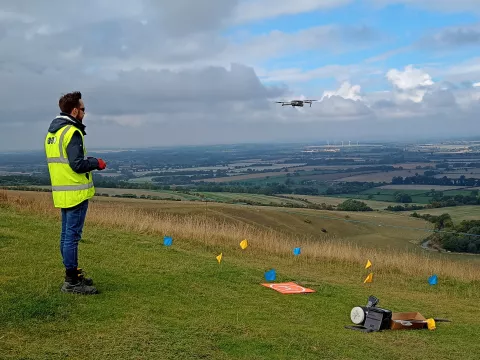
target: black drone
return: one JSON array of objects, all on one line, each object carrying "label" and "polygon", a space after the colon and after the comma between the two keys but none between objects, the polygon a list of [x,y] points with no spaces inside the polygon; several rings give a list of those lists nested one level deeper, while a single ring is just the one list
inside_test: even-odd
[{"label": "black drone", "polygon": [[312,102],[316,101],[318,100],[294,100],[286,102],[282,101],[278,101],[275,103],[279,103],[283,106],[302,107],[305,105],[303,104],[310,104],[310,108],[312,106]]}]

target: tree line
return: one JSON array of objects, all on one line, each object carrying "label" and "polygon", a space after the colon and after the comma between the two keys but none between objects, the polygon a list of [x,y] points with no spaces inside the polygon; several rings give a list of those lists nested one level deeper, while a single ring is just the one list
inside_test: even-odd
[{"label": "tree line", "polygon": [[480,220],[465,220],[456,226],[452,220],[450,214],[446,213],[437,216],[428,214],[420,215],[416,212],[411,215],[412,217],[421,218],[434,224],[434,228],[437,232],[428,237],[427,240],[433,244],[437,244],[447,251],[469,253],[480,254]]},{"label": "tree line", "polygon": [[457,179],[449,178],[446,176],[440,177],[442,178],[437,178],[430,174],[426,175],[422,175],[416,174],[415,176],[407,177],[397,176],[392,178],[391,184],[398,185],[433,185],[454,186],[458,186],[475,187],[480,186],[480,179],[472,178],[468,178],[464,175],[462,175]]}]

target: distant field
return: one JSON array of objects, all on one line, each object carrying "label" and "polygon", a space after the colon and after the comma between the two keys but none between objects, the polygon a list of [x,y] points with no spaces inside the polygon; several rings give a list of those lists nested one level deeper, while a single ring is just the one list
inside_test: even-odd
[{"label": "distant field", "polygon": [[[480,220],[480,205],[474,206],[476,205],[470,206],[461,206],[444,208],[421,210],[417,211],[417,213],[422,214],[440,215],[446,213],[450,214],[454,222],[458,223],[464,220]],[[408,212],[408,215],[414,213],[412,212]]]},{"label": "distant field", "polygon": [[279,176],[286,174],[285,172],[268,172],[264,173],[256,173],[241,175],[236,175],[232,176],[215,178],[198,180],[194,180],[194,182],[204,181],[207,182],[213,182],[215,183],[220,182],[224,182],[241,181],[253,179],[260,179],[265,178],[268,176],[272,177]]},{"label": "distant field", "polygon": [[458,179],[462,176],[464,176],[467,178],[469,178],[480,179],[480,173],[476,172],[475,172],[472,174],[470,170],[467,172],[454,172],[456,173],[450,172],[441,174],[434,176],[437,178],[442,178],[445,176],[452,179]]},{"label": "distant field", "polygon": [[99,176],[104,177],[117,177],[123,175],[120,173],[102,173],[100,174],[99,175]]},{"label": "distant field", "polygon": [[406,163],[394,164],[391,166],[398,167],[403,167],[403,168],[408,170],[411,169],[416,169],[417,166],[426,167],[431,166],[432,168],[436,164],[432,163],[425,162],[423,163]]},{"label": "distant field", "polygon": [[[334,197],[320,196],[298,195],[294,195],[284,194],[284,196],[288,196],[297,198],[301,199],[305,199],[316,204],[320,204],[324,203],[328,205],[333,205],[335,206],[345,201],[345,198]],[[382,210],[391,205],[391,202],[386,202],[370,200],[361,200],[364,202],[374,210]]]},{"label": "distant field", "polygon": [[[356,172],[351,174],[342,172],[334,173],[332,169],[322,169],[331,173],[315,173],[312,168],[304,173],[300,173],[300,176],[291,176],[291,179],[297,182],[304,180],[314,180],[322,182],[325,181],[358,181],[356,180],[347,180],[349,179],[353,179],[364,174],[364,176],[375,176],[377,173],[372,174],[372,171]],[[261,183],[277,181],[277,182],[281,182],[285,181],[288,173],[284,172],[268,172],[270,173],[256,174],[250,174],[226,177],[207,179],[203,180],[206,182],[220,182],[243,181],[253,181]],[[290,174],[292,174],[292,170],[290,168]],[[391,182],[391,177],[387,180]]]},{"label": "distant field", "polygon": [[[341,179],[350,178],[349,177],[348,173],[329,173],[325,174],[317,174],[294,177],[293,179],[298,181],[305,180],[329,181],[332,181]],[[358,176],[360,174],[369,173],[371,172],[356,172],[354,176]]]},{"label": "distant field", "polygon": [[146,183],[144,182],[151,183],[153,178],[154,177],[148,176],[144,176],[146,177],[139,177],[127,180],[129,181],[127,182],[138,183]]},{"label": "distant field", "polygon": [[[376,188],[372,188],[361,193],[364,194],[372,194],[376,195],[378,192],[380,196],[381,195],[384,194],[393,195],[399,191],[400,190],[392,189],[382,189],[380,187]],[[404,190],[401,192],[410,194],[411,196],[415,196],[422,195],[428,192],[430,189],[426,190],[414,189],[410,189],[408,190]]]},{"label": "distant field", "polygon": [[447,162],[451,163],[455,163],[461,162],[463,163],[478,162],[480,161],[480,158],[467,157],[461,158],[463,157],[461,157],[457,158],[445,159]]},{"label": "distant field", "polygon": [[338,179],[337,181],[342,182],[391,182],[392,178],[400,176],[405,177],[410,176],[414,176],[416,172],[423,175],[424,171],[422,170],[394,170],[396,171],[382,172],[378,172],[367,174],[357,175]]},{"label": "distant field", "polygon": [[[357,164],[355,165],[314,165],[302,166],[295,169],[300,170],[304,170],[308,171],[316,169],[327,170],[339,170],[351,168],[358,168],[367,167],[373,165],[365,165]],[[435,166],[431,163],[402,163],[400,164],[385,164],[385,166],[402,167],[407,170],[415,169],[418,166],[424,167],[429,166]]]},{"label": "distant field", "polygon": [[218,166],[209,166],[207,167],[199,167],[181,168],[177,169],[159,170],[149,171],[135,172],[134,175],[139,177],[148,176],[148,174],[152,173],[171,172],[175,172],[194,171],[198,171],[219,170],[223,170],[228,169],[228,167]]},{"label": "distant field", "polygon": [[429,191],[433,189],[437,191],[445,191],[452,190],[463,189],[463,187],[454,186],[450,186],[428,185],[405,185],[399,184],[397,185],[387,185],[379,187],[377,188],[379,189],[394,190],[403,190],[407,191],[412,190],[416,190]]},{"label": "distant field", "polygon": [[[279,205],[283,203],[289,204],[302,205],[304,202],[287,199],[283,199],[278,197],[258,194],[238,193],[214,192],[201,192],[197,194],[203,195],[205,199],[218,202],[227,202],[245,200],[256,202],[265,205],[269,205],[274,204]],[[191,194],[187,194],[171,191],[163,190],[159,191],[134,189],[121,189],[97,188],[96,193],[105,193],[111,195],[134,194],[138,196],[144,195],[145,196],[156,196],[160,198],[170,198],[179,199],[184,201],[199,200],[204,200],[201,196]]]},{"label": "distant field", "polygon": [[399,191],[409,194],[412,198],[413,203],[420,204],[427,204],[431,201],[432,197],[428,195],[429,191],[433,188],[437,191],[442,191],[444,196],[466,195],[470,195],[472,190],[477,188],[468,188],[448,187],[444,186],[442,187],[426,185],[425,187],[420,187],[421,185],[416,186],[405,185],[401,188],[397,188],[397,185],[393,185],[388,187],[384,186],[370,189],[358,194],[354,194],[350,195],[346,194],[336,195],[340,197],[348,197],[350,196],[354,198],[367,199],[370,194],[375,198],[372,200],[394,202],[394,194]]},{"label": "distant field", "polygon": [[279,205],[283,203],[288,204],[300,205],[304,205],[305,203],[299,200],[286,199],[275,196],[271,196],[259,194],[236,193],[216,192],[205,192],[201,193],[207,198],[215,201],[222,202],[245,200],[252,201],[267,205],[274,204]]},{"label": "distant field", "polygon": [[[388,189],[373,188],[368,190],[364,191],[359,194],[342,194],[336,195],[333,197],[348,198],[352,198],[364,200],[368,200],[368,196],[373,196],[373,200],[383,202],[389,202],[391,206],[395,203],[394,194],[400,190]],[[402,192],[408,193],[412,198],[414,204],[426,204],[430,202],[431,197],[426,195],[426,191],[422,190],[405,190]]]},{"label": "distant field", "polygon": [[270,169],[273,170],[285,168],[296,168],[305,164],[301,163],[285,164],[280,164],[274,163],[270,166],[254,166],[256,167],[249,166],[239,169],[232,169],[231,172],[246,172],[246,169],[250,168],[253,169],[261,171]]},{"label": "distant field", "polygon": [[450,170],[446,173],[449,174],[458,174],[462,175],[463,174],[467,176],[468,175],[472,173],[475,174],[480,174],[480,168],[467,168],[467,171],[465,171],[465,168],[458,168],[455,170]]},{"label": "distant field", "polygon": [[[275,164],[271,167],[259,167],[255,169],[271,169],[287,167],[291,173],[297,170],[304,170],[307,174],[300,173],[300,177],[295,177],[292,179],[303,180],[334,181],[340,181],[351,182],[355,181],[374,182],[390,182],[394,176],[414,176],[415,173],[423,174],[424,170],[416,170],[416,166],[428,166],[433,164],[425,163],[406,163],[404,164],[397,164],[391,165],[397,167],[403,167],[405,170],[397,170],[386,172],[377,172],[368,170],[351,173],[347,173],[341,172],[335,173],[336,170],[341,170],[351,168],[359,169],[372,165],[346,165],[312,166],[302,166],[302,164]],[[202,181],[215,183],[220,182],[245,181],[257,179],[265,179],[268,177],[278,177],[278,180],[283,179],[287,173],[283,172],[271,172],[234,175],[223,177],[200,180],[194,180],[194,182]],[[315,170],[331,172],[327,173],[308,174],[307,173]],[[246,170],[244,169],[231,170],[241,172]]]},{"label": "distant field", "polygon": [[[360,168],[372,165],[319,166],[297,166],[300,164],[287,164],[290,174],[297,170],[303,170],[306,172],[312,172],[316,170],[322,171],[323,170],[331,173],[302,174],[298,177],[294,177],[291,179],[302,180],[335,181],[343,181],[348,182],[359,181],[390,182],[394,176],[414,176],[415,173],[423,174],[424,170],[415,170],[415,166],[428,166],[427,162],[420,164],[396,164],[395,167],[404,166],[413,170],[397,170],[386,172],[377,172],[368,170],[350,173],[340,172],[336,173],[333,171],[351,168]],[[285,177],[286,172],[270,172],[266,173],[260,173],[236,175],[225,177],[206,179],[203,181],[210,182],[221,182],[242,181],[256,179],[264,179],[267,177]]]},{"label": "distant field", "polygon": [[211,201],[222,202],[227,202],[245,200],[256,202],[265,205],[270,205],[272,204],[279,205],[283,203],[287,204],[304,205],[304,202],[272,196],[258,194],[238,193],[216,192],[198,192],[205,197],[204,198],[196,195],[164,190],[158,191],[151,190],[121,189],[97,188],[97,193],[105,193],[110,195],[133,194],[138,196],[145,195],[156,196],[160,198],[172,198],[179,199],[184,201],[199,200],[207,199]]}]

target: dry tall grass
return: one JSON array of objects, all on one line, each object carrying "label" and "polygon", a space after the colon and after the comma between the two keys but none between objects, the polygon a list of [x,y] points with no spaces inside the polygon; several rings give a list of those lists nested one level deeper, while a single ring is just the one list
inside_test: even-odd
[{"label": "dry tall grass", "polygon": [[[249,239],[256,251],[266,254],[291,256],[292,246],[302,246],[302,254],[301,261],[309,262],[318,261],[332,261],[355,265],[364,264],[367,257],[375,264],[376,271],[381,270],[385,272],[399,272],[409,275],[423,277],[435,273],[443,277],[464,281],[480,281],[480,265],[473,263],[462,263],[448,259],[404,251],[393,253],[385,249],[365,249],[360,246],[336,239],[322,238],[309,238],[300,240],[289,235],[273,230],[260,229],[250,225],[220,221],[202,216],[189,214],[181,215],[162,214],[124,206],[118,203],[110,203],[92,202],[87,217],[89,223],[134,232],[164,235],[168,234],[175,238],[198,242],[207,245],[221,245],[225,247],[238,247],[239,241],[245,238]],[[0,191],[0,205],[13,207],[17,211],[40,214],[47,217],[59,217],[59,211],[53,207],[50,193],[38,193],[26,195],[12,192]]]}]

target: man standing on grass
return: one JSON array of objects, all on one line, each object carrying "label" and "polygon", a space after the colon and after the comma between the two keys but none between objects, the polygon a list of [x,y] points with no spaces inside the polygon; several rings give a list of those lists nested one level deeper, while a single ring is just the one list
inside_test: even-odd
[{"label": "man standing on grass", "polygon": [[59,105],[61,112],[51,123],[45,139],[45,148],[49,172],[51,181],[54,206],[61,209],[62,226],[60,240],[60,250],[65,268],[65,280],[61,290],[68,293],[85,294],[95,294],[99,292],[93,285],[92,279],[86,278],[82,270],[78,266],[78,244],[81,238],[89,200],[95,193],[91,171],[106,169],[104,160],[86,156],[87,152],[84,144],[85,126],[83,120],[85,113],[85,106],[80,92],[72,92],[62,96],[59,101]]}]

